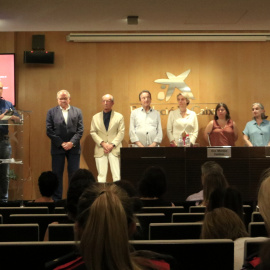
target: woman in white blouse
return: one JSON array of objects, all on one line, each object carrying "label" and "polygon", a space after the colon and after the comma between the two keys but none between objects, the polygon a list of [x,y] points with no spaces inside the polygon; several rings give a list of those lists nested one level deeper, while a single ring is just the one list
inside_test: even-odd
[{"label": "woman in white blouse", "polygon": [[198,135],[198,122],[196,113],[187,109],[187,105],[190,103],[189,99],[185,97],[180,93],[177,96],[178,105],[179,109],[170,112],[169,115],[167,125],[167,135],[169,139],[171,145],[177,146],[177,143],[180,137],[180,136],[185,137],[189,133],[190,141],[193,145],[194,144]]}]

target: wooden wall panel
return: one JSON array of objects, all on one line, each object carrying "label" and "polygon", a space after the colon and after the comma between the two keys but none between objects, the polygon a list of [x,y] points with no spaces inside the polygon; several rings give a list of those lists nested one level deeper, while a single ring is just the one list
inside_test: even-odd
[{"label": "wooden wall panel", "polygon": [[[241,132],[244,128],[247,121],[251,120],[251,104],[256,101],[261,101],[265,106],[267,114],[270,110],[268,85],[270,85],[270,44],[266,42],[205,42],[157,43],[78,43],[66,42],[66,32],[47,32],[43,33],[29,32],[19,32],[17,33],[0,33],[1,40],[5,40],[0,46],[0,52],[7,52],[13,48],[16,54],[17,96],[17,108],[32,111],[30,132],[31,136],[29,156],[31,171],[32,182],[27,183],[24,191],[25,199],[35,198],[38,194],[37,179],[40,173],[51,168],[50,147],[50,142],[46,135],[45,124],[47,110],[56,105],[56,94],[59,89],[66,89],[70,91],[72,100],[71,104],[82,109],[84,118],[85,131],[82,141],[81,167],[90,169],[96,176],[96,170],[93,155],[94,144],[89,134],[91,117],[102,109],[101,104],[101,96],[107,93],[114,95],[115,99],[114,109],[125,116],[126,131],[123,145],[127,146],[129,142],[128,132],[129,128],[130,104],[138,103],[138,95],[141,90],[148,89],[152,94],[152,102],[165,109],[176,108],[176,98],[177,90],[168,102],[157,101],[157,94],[161,91],[165,91],[154,80],[166,77],[166,71],[178,75],[191,68],[190,74],[185,81],[191,89],[196,99],[192,101],[189,107],[196,103],[213,103],[212,108],[219,102],[223,102],[228,105],[233,119],[239,127],[240,135],[237,145],[242,146]],[[46,50],[55,52],[55,65],[29,64],[23,64],[23,51],[31,49],[32,39],[32,34],[45,34],[45,46]],[[202,137],[203,130],[207,123],[212,120],[212,116],[200,115],[199,119],[200,131],[198,141],[201,145],[206,145]],[[164,135],[163,146],[168,145],[168,141],[166,133],[167,115],[162,115],[162,123]],[[65,178],[64,197],[67,189],[67,181]]]}]

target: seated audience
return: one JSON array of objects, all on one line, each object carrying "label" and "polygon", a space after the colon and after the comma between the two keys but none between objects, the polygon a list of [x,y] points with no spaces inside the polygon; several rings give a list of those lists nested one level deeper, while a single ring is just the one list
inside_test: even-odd
[{"label": "seated audience", "polygon": [[85,190],[91,185],[96,182],[96,181],[93,175],[89,170],[85,169],[78,169],[74,174],[71,179],[67,193],[66,206],[66,211],[70,219],[71,220],[75,222],[75,220],[77,216],[77,205],[80,197]]},{"label": "seated audience", "polygon": [[133,201],[123,189],[114,184],[106,183],[96,183],[86,190],[80,198],[78,206],[78,212],[75,230],[76,239],[80,240],[79,247],[82,256],[56,269],[84,269],[93,270],[97,269],[104,270],[110,269],[113,270],[126,269],[124,270],[156,269],[165,270],[170,269],[170,260],[173,261],[173,258],[152,252],[151,253],[151,259],[141,255],[144,253],[130,252],[129,238],[136,229],[136,224],[134,220],[133,209]]},{"label": "seated audience", "polygon": [[258,202],[259,210],[262,216],[265,223],[266,228],[269,236],[270,236],[270,177],[267,177],[267,178],[263,180],[259,189],[258,196]]},{"label": "seated audience", "polygon": [[[268,235],[269,237],[270,235],[270,176],[268,176],[269,170],[270,169],[265,169],[260,178],[261,182],[261,183],[258,194],[258,202],[259,210],[263,218]],[[260,267],[260,263],[259,250],[258,253],[253,256],[250,258],[246,258],[245,268],[244,266],[243,269],[250,269],[248,268],[251,264],[254,268],[252,269],[261,269]]]},{"label": "seated audience", "polygon": [[206,213],[203,223],[201,235],[201,239],[230,239],[234,241],[234,269],[240,270],[243,264],[244,254],[244,242],[247,238],[249,236],[246,230],[245,226],[243,222],[235,212],[231,210],[224,207],[220,207],[222,208],[217,208],[211,211]]},{"label": "seated audience", "polygon": [[[77,216],[77,205],[80,197],[86,188],[87,188],[92,184],[96,182],[96,181],[93,175],[89,170],[85,169],[78,169],[74,174],[70,182],[67,193],[67,198],[65,201],[64,199],[66,212],[71,222],[75,222],[75,220]],[[47,230],[44,237],[44,241],[48,241],[48,230]],[[58,224],[58,222],[54,222],[51,224]]]},{"label": "seated audience", "polygon": [[221,207],[225,207],[232,210],[240,217],[243,222],[244,220],[244,215],[242,195],[239,190],[234,187],[228,187],[224,189],[217,189],[212,192],[210,196],[209,202],[207,206],[207,211],[211,211],[217,208]]},{"label": "seated audience", "polygon": [[138,190],[139,190],[140,198],[143,203],[143,206],[173,206],[175,205],[171,202],[164,201],[162,197],[166,192],[167,188],[167,177],[165,172],[163,168],[161,167],[156,166],[153,166],[149,167],[144,171],[142,176],[140,180]]},{"label": "seated audience", "polygon": [[228,187],[229,186],[227,181],[223,173],[213,172],[215,173],[210,173],[205,176],[203,180],[203,200],[200,206],[207,206],[209,202],[210,196],[213,191],[217,189],[224,189]]},{"label": "seated audience", "polygon": [[41,196],[42,197],[37,198],[34,202],[54,202],[53,198],[52,200],[52,195],[53,195],[58,186],[58,179],[56,174],[51,171],[44,171],[46,172],[42,172],[38,180],[38,184]]},{"label": "seated audience", "polygon": [[260,258],[260,261],[259,270],[269,270],[270,268],[270,239],[263,244],[259,254]]},{"label": "seated audience", "polygon": [[[204,163],[203,163],[201,167],[201,182],[203,187],[204,178],[207,174],[215,172],[222,173],[223,173],[223,169],[222,168],[219,164],[214,161],[208,161]],[[198,202],[195,204],[199,204],[202,200],[203,202],[203,190],[202,190],[197,193],[195,193],[189,196],[186,200],[187,201],[194,201]]]}]

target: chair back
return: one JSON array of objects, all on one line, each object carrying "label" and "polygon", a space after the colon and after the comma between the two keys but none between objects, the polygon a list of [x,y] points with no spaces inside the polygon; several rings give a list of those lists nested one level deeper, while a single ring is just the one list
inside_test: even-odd
[{"label": "chair back", "polygon": [[190,206],[189,208],[189,212],[192,213],[205,213],[206,211],[206,207],[204,206]]},{"label": "chair back", "polygon": [[35,223],[39,224],[40,234],[39,238],[41,242],[42,241],[43,241],[45,234],[47,228],[49,224],[53,222],[64,223],[71,223],[66,214],[24,214],[26,215],[18,214],[13,214],[15,215],[10,215],[10,222],[13,224]]},{"label": "chair back", "polygon": [[28,241],[39,241],[39,225],[37,224],[0,224],[0,242],[9,242]]},{"label": "chair back", "polygon": [[141,233],[142,239],[148,239],[149,231],[149,224],[152,223],[159,223],[166,222],[166,218],[164,213],[138,213],[140,214],[135,214],[139,222],[141,230]]},{"label": "chair back", "polygon": [[0,242],[1,265],[6,266],[6,269],[45,269],[45,263],[63,256],[77,249],[74,241],[70,242],[67,241],[63,242],[52,242],[36,241],[34,242]]},{"label": "chair back", "polygon": [[252,212],[251,221],[254,222],[264,222],[263,218],[260,212]]},{"label": "chair back", "polygon": [[49,212],[48,207],[44,207],[45,206],[41,207],[0,207],[0,213],[3,217],[3,223],[7,224],[11,223],[10,220],[10,215],[15,214],[48,214]]},{"label": "chair back", "polygon": [[187,239],[200,239],[200,237],[202,226],[202,222],[194,222],[190,223],[150,223],[149,228],[149,240],[173,240],[180,239],[178,240]]},{"label": "chair back", "polygon": [[177,260],[178,264],[178,269],[182,269],[189,270],[199,269],[216,270],[216,269],[223,270],[234,269],[234,241],[226,239],[216,240],[204,240],[200,239],[198,240],[155,240],[133,241],[129,241],[136,250],[150,250],[156,252],[173,256]]},{"label": "chair back", "polygon": [[49,241],[73,241],[74,239],[74,224],[49,224],[48,227],[48,237]]},{"label": "chair back", "polygon": [[253,237],[267,237],[268,235],[265,227],[265,223],[263,222],[250,222],[248,225],[248,231],[250,236]]},{"label": "chair back", "polygon": [[168,207],[142,207],[140,212],[143,213],[164,213],[166,222],[171,222],[172,214],[175,213],[181,213],[185,212],[185,210],[183,206],[174,206],[176,207],[170,206],[166,206]]},{"label": "chair back", "polygon": [[198,221],[202,222],[204,218],[205,213],[173,213],[172,218],[172,222],[182,223],[189,222],[198,222]]}]

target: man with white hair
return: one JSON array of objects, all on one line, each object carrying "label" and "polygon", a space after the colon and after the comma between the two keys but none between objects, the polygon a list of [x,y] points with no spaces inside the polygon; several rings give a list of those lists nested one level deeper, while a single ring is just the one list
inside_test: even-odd
[{"label": "man with white hair", "polygon": [[57,174],[59,182],[58,188],[52,198],[57,201],[62,199],[63,179],[63,174],[65,163],[65,158],[67,158],[68,166],[68,176],[69,182],[74,172],[79,169],[80,165],[80,155],[81,153],[80,140],[83,134],[84,127],[83,124],[83,119],[81,110],[75,107],[69,105],[70,103],[70,93],[66,90],[60,90],[57,95],[58,106],[53,108],[48,111],[46,121],[46,127],[47,135],[51,140],[52,169],[53,172]]},{"label": "man with white hair", "polygon": [[94,115],[92,119],[90,133],[95,143],[96,143],[94,153],[98,174],[98,182],[106,182],[107,176],[108,166],[109,162],[112,175],[114,181],[120,180],[120,148],[122,145],[122,141],[124,137],[125,128],[124,119],[123,115],[119,113],[112,110],[114,103],[114,99],[112,95],[106,93],[102,98],[103,111],[98,113]]}]

